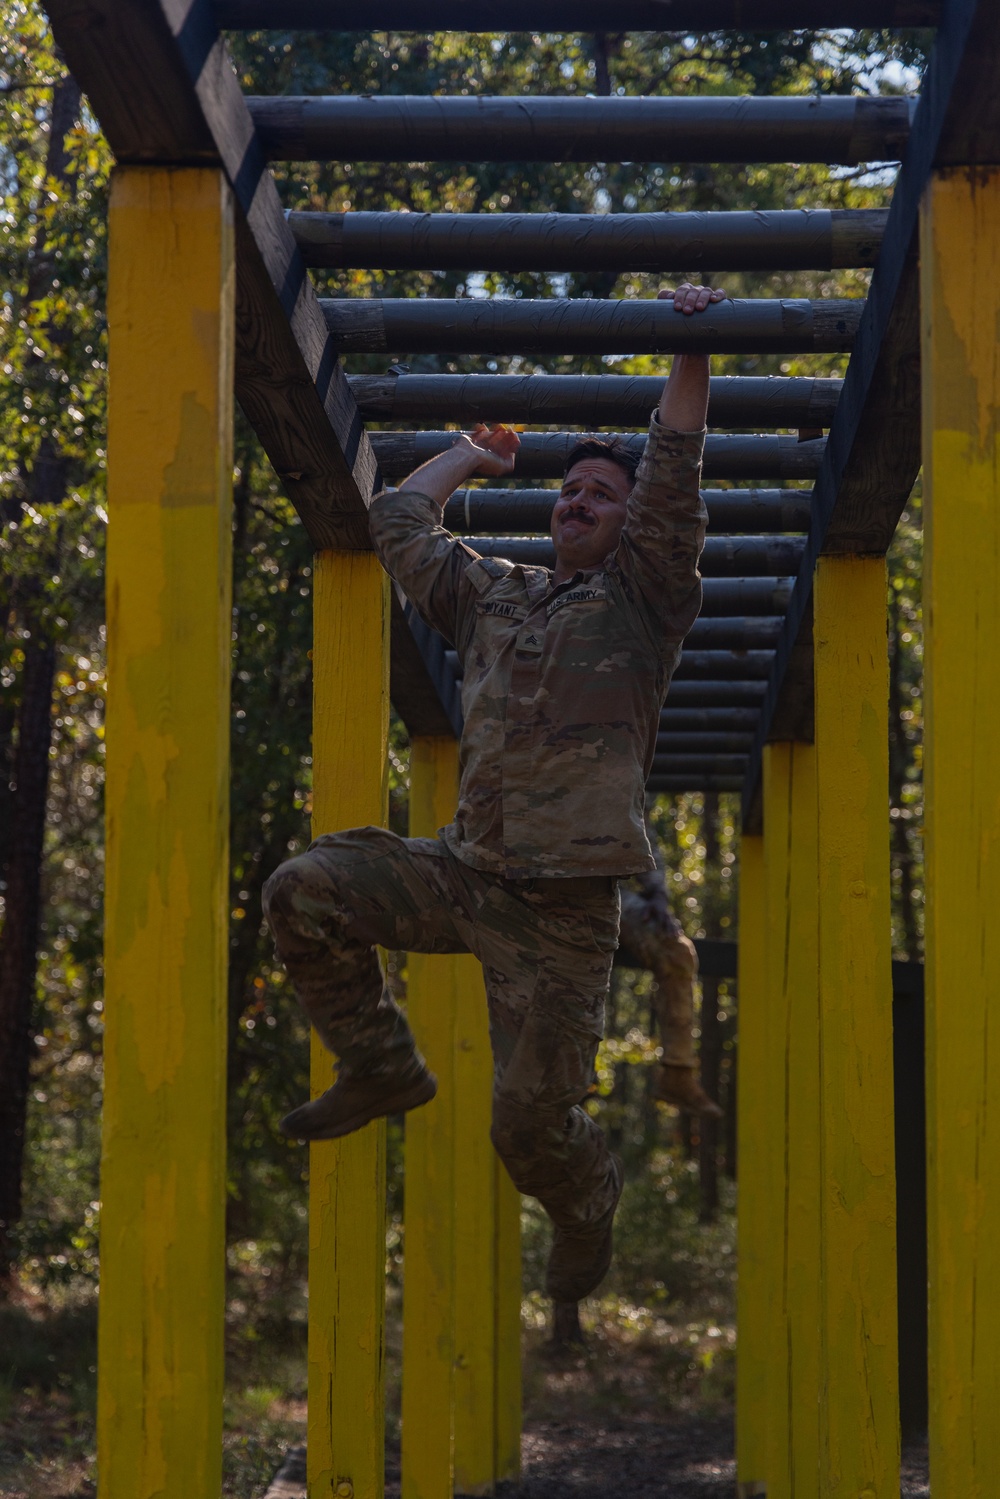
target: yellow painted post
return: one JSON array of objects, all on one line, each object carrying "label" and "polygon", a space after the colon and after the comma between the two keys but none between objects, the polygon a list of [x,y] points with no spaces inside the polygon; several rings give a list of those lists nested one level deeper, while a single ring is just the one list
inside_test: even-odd
[{"label": "yellow painted post", "polygon": [[[479,961],[467,955],[409,955],[408,1014],[419,1044],[438,1078],[440,1092],[432,1104],[407,1116],[406,1135],[402,1478],[404,1499],[446,1499],[453,1487],[463,1494],[490,1493],[496,1480],[518,1476],[520,1459],[520,1198],[492,1149],[489,1136],[492,1089],[492,1064],[484,987]],[[453,816],[458,787],[458,745],[452,739],[416,737],[411,746],[410,836],[431,836]]]},{"label": "yellow painted post", "polygon": [[768,1061],[765,1068],[769,1098],[757,1137],[771,1156],[775,1214],[769,1274],[774,1277],[772,1342],[767,1372],[767,1499],[806,1499],[824,1492],[819,1471],[819,1409],[821,1394],[817,1329],[820,1324],[820,1163],[816,755],[811,744],[775,742],[765,750],[764,783]]},{"label": "yellow painted post", "polygon": [[[430,1104],[405,1116],[405,1240],[402,1405],[402,1499],[448,1499],[453,1489],[454,1326],[455,1146],[455,1062],[458,968],[455,956],[411,953],[408,958],[407,1011],[417,1042],[438,1079],[439,1094]],[[415,736],[411,744],[409,830],[412,837],[431,837],[454,816],[458,779],[458,744],[454,738]]]},{"label": "yellow painted post", "polygon": [[[310,1148],[310,1232],[308,1414],[308,1491],[311,1499],[382,1499],[384,1482],[385,1122],[377,1121],[344,1140],[314,1143]],[[383,825],[387,810],[389,583],[373,554],[326,551],[316,554],[314,580],[313,832],[317,834],[360,825]],[[331,1085],[335,1071],[331,1056],[312,1038],[311,1091],[314,1097]]]},{"label": "yellow painted post", "polygon": [[460,1208],[456,1217],[455,1258],[455,1391],[454,1470],[456,1492],[466,1496],[493,1492],[496,1449],[495,1417],[497,1405],[496,1228],[497,1220],[496,1161],[490,1138],[493,1071],[484,983],[480,963],[470,955],[455,956],[459,1000],[456,1029],[455,1074],[455,1194]]},{"label": "yellow painted post", "polygon": [[102,1499],[216,1499],[220,1492],[223,1376],[228,783],[234,258],[230,191],[217,169],[130,168],[115,172],[110,207],[108,551],[107,861],[98,1462]]},{"label": "yellow painted post", "polygon": [[738,1273],[737,1306],[738,1342],[736,1427],[738,1492],[741,1499],[758,1499],[766,1494],[767,1444],[767,1378],[772,1322],[772,1310],[769,1272],[773,1261],[774,1219],[770,1189],[771,1161],[760,1135],[760,1122],[767,1112],[767,992],[765,926],[766,919],[764,838],[745,834],[741,841],[739,880],[738,1023]]},{"label": "yellow painted post", "polygon": [[926,941],[930,1299],[930,1453],[934,1499],[990,1499],[997,1489],[1000,1455],[1000,1076],[991,1047],[1000,971],[1000,649],[1000,347],[997,336],[1000,303],[1000,170],[992,167],[937,172],[925,192],[921,245],[924,413],[926,686]]},{"label": "yellow painted post", "polygon": [[521,1318],[522,1270],[521,1233],[521,1198],[499,1158],[494,1159],[495,1194],[495,1304],[496,1326],[495,1431],[496,1445],[495,1474],[497,1481],[516,1481],[520,1476],[522,1417]]},{"label": "yellow painted post", "polygon": [[820,1411],[820,1462],[824,1496],[834,1499],[878,1499],[899,1491],[899,1454],[889,868],[886,577],[884,558],[821,557],[814,581],[815,676],[819,894],[819,977],[822,1235],[820,1348],[825,1392]]}]

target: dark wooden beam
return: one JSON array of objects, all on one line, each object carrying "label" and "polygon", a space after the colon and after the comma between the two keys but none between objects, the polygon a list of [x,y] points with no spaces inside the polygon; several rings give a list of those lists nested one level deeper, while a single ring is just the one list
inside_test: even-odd
[{"label": "dark wooden beam", "polygon": [[326,0],[216,0],[219,25],[234,29],[267,29],[432,31],[563,32],[573,34],[590,31],[760,29],[895,27],[937,25],[941,7],[937,0],[799,0],[677,0],[666,6],[662,0],[625,0],[615,5],[602,0],[481,0],[471,7],[466,0],[425,0],[417,6],[410,0],[375,0],[359,13]]},{"label": "dark wooden beam", "polygon": [[456,298],[341,298],[320,300],[334,344],[340,353],[381,353],[584,354],[701,353],[798,354],[810,352],[848,352],[852,348],[864,305],[863,298],[814,301],[802,299],[726,299],[691,317],[676,311],[671,301],[648,298],[620,300],[552,298],[536,299]]},{"label": "dark wooden beam", "polygon": [[[798,440],[793,437],[771,435],[755,436],[710,434],[706,440],[703,469],[706,478],[741,480],[763,479],[810,480],[815,476],[823,455],[825,439]],[[616,435],[637,459],[641,454],[646,440],[644,434],[570,433],[522,433],[515,469],[515,477],[554,478],[563,476],[568,458],[578,443],[592,436],[609,442]],[[458,435],[454,432],[419,431],[415,432],[372,432],[371,442],[383,474],[389,479],[405,477],[429,459],[453,446]]]},{"label": "dark wooden beam", "polygon": [[56,40],[101,124],[119,163],[221,167],[231,183],[238,208],[236,393],[316,547],[369,547],[366,508],[377,482],[376,463],[274,185],[237,80],[207,0],[48,0],[47,7]]},{"label": "dark wooden beam", "polygon": [[341,213],[291,212],[287,218],[307,266],[377,270],[518,270],[571,272],[607,270],[664,274],[668,272],[824,269],[872,266],[877,258],[887,214],[884,210],[833,211],[824,209],[750,212],[559,214],[356,212]]},{"label": "dark wooden beam", "polygon": [[823,553],[874,555],[885,553],[920,468],[920,370],[918,234],[920,201],[930,172],[937,166],[995,164],[1000,162],[1000,103],[994,83],[1000,66],[1000,35],[995,0],[949,0],[925,79],[909,145],[897,180],[879,262],[874,271],[853,354],[814,491],[814,519],[769,682],[759,734],[743,789],[744,827],[755,832],[761,824],[760,763],[764,742],[783,737],[812,738],[811,665],[811,588],[816,559]]},{"label": "dark wooden beam", "polygon": [[[558,421],[586,427],[621,425],[646,426],[663,390],[663,377],[600,375],[431,375],[403,374],[378,376],[352,375],[347,380],[364,420],[377,422],[444,421],[470,425],[479,421],[550,424]],[[832,378],[717,376],[710,381],[709,427],[816,429],[828,427],[835,413],[842,382]]]}]

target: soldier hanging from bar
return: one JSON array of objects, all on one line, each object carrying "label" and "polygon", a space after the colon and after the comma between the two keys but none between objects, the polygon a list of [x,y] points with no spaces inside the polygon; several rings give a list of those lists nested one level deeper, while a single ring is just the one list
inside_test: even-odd
[{"label": "soldier hanging from bar", "polygon": [[[555,1226],[545,1282],[558,1320],[600,1285],[611,1263],[613,1218],[623,1186],[622,1164],[582,1105],[590,1087],[619,927],[619,881],[656,870],[643,822],[644,786],[653,760],[660,710],[684,640],[701,607],[700,559],[708,516],[699,488],[709,393],[709,357],[699,353],[676,355],[637,468],[626,448],[589,439],[572,452],[552,516],[555,570],[480,556],[441,525],[447,498],[473,476],[512,473],[519,439],[510,428],[478,428],[371,503],[370,524],[374,549],[426,623],[446,637],[461,656],[463,673],[460,801],[453,822],[434,838],[409,839],[372,827],[322,835],[304,854],[281,865],[265,886],[264,906],[279,952],[310,1021],[340,1063],[335,1085],[282,1120],[285,1135],[312,1140],[343,1136],[377,1117],[412,1109],[432,1099],[437,1086],[383,980],[377,947],[425,952],[471,951],[483,963],[495,1068],[491,1138],[517,1189],[540,1200]],[[695,316],[726,293],[685,284],[658,295],[672,300],[677,318]]]},{"label": "soldier hanging from bar", "polygon": [[722,1111],[703,1089],[693,1036],[695,1001],[694,991],[698,970],[697,952],[670,909],[667,885],[667,872],[660,843],[650,818],[647,803],[646,832],[657,868],[639,873],[621,887],[620,949],[622,958],[627,964],[651,970],[655,980],[653,1004],[662,1047],[653,1097],[688,1112],[720,1117]]}]

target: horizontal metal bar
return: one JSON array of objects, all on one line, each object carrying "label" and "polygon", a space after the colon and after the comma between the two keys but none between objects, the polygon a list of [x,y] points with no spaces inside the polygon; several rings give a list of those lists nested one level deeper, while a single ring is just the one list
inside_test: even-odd
[{"label": "horizontal metal bar", "polygon": [[[499,535],[549,531],[552,510],[558,491],[554,489],[506,489],[474,488],[456,491],[444,507],[444,523],[454,534],[485,533]],[[755,489],[701,490],[708,510],[710,531],[736,534],[807,531],[811,520],[811,493],[805,489]]]},{"label": "horizontal metal bar", "polygon": [[666,707],[660,713],[660,731],[715,732],[725,730],[732,731],[743,730],[749,732],[755,730],[759,721],[759,712],[756,708],[740,707]]},{"label": "horizontal metal bar", "polygon": [[620,300],[554,298],[411,298],[353,298],[319,299],[332,338],[340,353],[467,353],[500,354],[583,353],[595,355],[694,352],[712,353],[793,354],[812,352],[850,352],[864,305],[863,298],[811,301],[803,299],[726,299],[692,316],[675,311],[672,301],[647,298]]},{"label": "horizontal metal bar", "polygon": [[[718,479],[761,479],[810,480],[816,475],[824,451],[825,439],[799,441],[793,437],[773,435],[710,434],[706,441],[703,466],[704,477]],[[638,460],[645,444],[645,435],[630,433],[530,433],[522,433],[515,466],[515,477],[538,478],[562,477],[571,451],[582,441],[592,436],[608,442],[617,435]],[[455,431],[373,432],[369,436],[384,479],[398,479],[409,475],[420,465],[454,445],[458,435]]]},{"label": "horizontal metal bar", "polygon": [[[713,536],[707,538],[701,560],[700,569],[704,578],[740,578],[750,576],[795,576],[806,543],[800,537],[737,537]],[[555,550],[549,538],[467,537],[468,547],[484,556],[503,556],[515,562],[552,568],[555,564]]]},{"label": "horizontal metal bar", "polygon": [[332,213],[293,211],[286,215],[307,266],[380,270],[482,270],[578,272],[608,270],[661,274],[671,271],[829,270],[834,268],[872,266],[877,259],[888,210],[815,210],[560,214],[364,212]]},{"label": "horizontal metal bar", "polygon": [[764,681],[768,679],[774,659],[771,651],[692,650],[685,647],[674,673],[674,680],[731,679],[742,679]]},{"label": "horizontal metal bar", "polygon": [[[847,163],[901,159],[909,134],[915,100],[848,96],[708,97],[453,97],[370,95],[251,97],[247,100],[264,151],[271,160],[470,161],[798,162]],[[289,0],[281,6],[281,28],[293,25],[284,12],[299,13],[306,0]],[[312,9],[333,15],[326,0],[317,0]],[[660,0],[654,0],[659,30],[665,18]],[[859,11],[872,8],[866,0],[851,0]],[[467,27],[470,7],[464,0],[461,9]],[[526,28],[535,32],[541,23],[530,19]],[[500,30],[512,30],[508,19],[499,21]],[[581,24],[574,19],[569,28],[578,33]],[[228,0],[230,13],[241,0]],[[699,32],[708,22],[692,22]],[[339,26],[348,17],[337,11]],[[788,0],[801,16],[802,7]]]},{"label": "horizontal metal bar", "polygon": [[700,756],[684,754],[658,753],[653,758],[652,773],[682,773],[689,770],[697,772],[703,770],[709,774],[738,774],[745,768],[747,755],[726,755]]},{"label": "horizontal metal bar", "polygon": [[741,790],[743,782],[741,777],[727,775],[689,774],[685,775],[656,773],[647,778],[646,789],[651,794],[689,794],[706,792],[737,793]]},{"label": "horizontal metal bar", "polygon": [[666,700],[666,711],[676,708],[717,708],[729,711],[762,703],[764,695],[762,688],[767,685],[754,681],[708,682],[688,682],[675,680],[671,683]]},{"label": "horizontal metal bar", "polygon": [[[782,622],[781,617],[761,616],[707,616],[703,614],[696,620],[686,639],[696,648],[759,649],[774,645],[780,637]],[[746,686],[756,687],[758,682],[747,682]],[[682,682],[678,686],[689,685]]]},{"label": "horizontal metal bar", "polygon": [[[437,420],[470,426],[478,421],[548,424],[562,421],[581,426],[645,426],[663,391],[663,377],[599,375],[570,376],[548,375],[407,375],[348,376],[348,382],[365,422]],[[805,428],[828,427],[834,415],[843,381],[830,378],[714,376],[710,381],[709,427],[764,427]]]},{"label": "horizontal metal bar", "polygon": [[660,732],[656,740],[656,755],[678,753],[711,755],[730,753],[747,754],[754,743],[752,733],[696,732]]}]

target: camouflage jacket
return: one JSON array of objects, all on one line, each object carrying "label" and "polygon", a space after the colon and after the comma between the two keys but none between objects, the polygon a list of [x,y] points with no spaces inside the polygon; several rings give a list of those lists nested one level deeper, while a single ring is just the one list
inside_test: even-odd
[{"label": "camouflage jacket", "polygon": [[661,426],[654,415],[619,546],[600,568],[577,574],[568,584],[553,586],[551,570],[481,557],[443,528],[437,503],[413,490],[377,496],[370,509],[374,549],[424,620],[454,644],[463,664],[462,703],[465,723],[460,754],[461,781],[456,818],[443,835],[456,856],[475,868],[512,879],[542,876],[627,875],[655,868],[643,825],[644,786],[654,753],[659,713],[683,640],[701,608],[699,565],[708,516],[698,490],[704,434],[681,434]]}]

